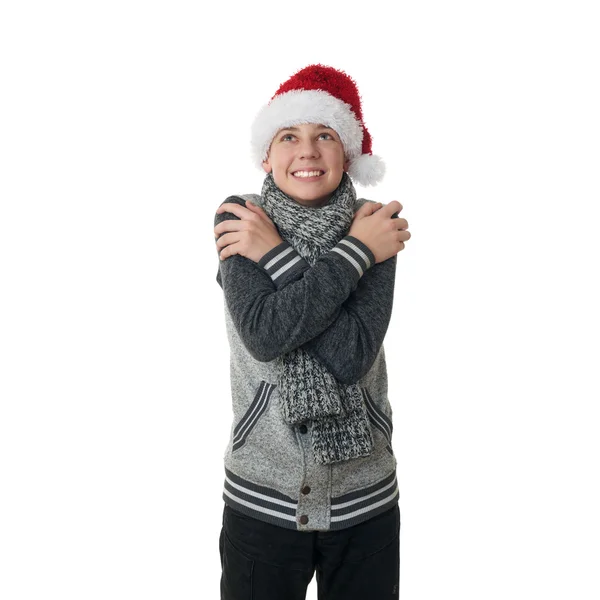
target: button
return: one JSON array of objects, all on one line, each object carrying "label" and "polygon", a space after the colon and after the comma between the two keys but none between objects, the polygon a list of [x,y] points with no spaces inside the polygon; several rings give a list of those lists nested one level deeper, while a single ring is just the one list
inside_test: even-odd
[{"label": "button", "polygon": [[302,434],[306,434],[307,433],[307,429],[306,425],[302,424],[299,428],[299,430]]},{"label": "button", "polygon": [[303,495],[304,493],[305,495],[310,493],[311,489],[309,486],[304,486],[301,491]]},{"label": "button", "polygon": [[302,515],[300,518],[300,522],[302,525],[306,525],[308,523],[308,519],[309,520],[307,515]]}]

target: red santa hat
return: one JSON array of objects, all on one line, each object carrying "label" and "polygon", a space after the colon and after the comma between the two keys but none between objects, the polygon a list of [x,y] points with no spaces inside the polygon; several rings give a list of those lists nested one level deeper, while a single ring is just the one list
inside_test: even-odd
[{"label": "red santa hat", "polygon": [[259,169],[265,160],[273,138],[280,129],[307,123],[323,124],[335,130],[341,139],[347,159],[350,161],[348,173],[353,180],[364,186],[374,185],[382,180],[385,172],[385,165],[379,157],[372,154],[372,139],[363,121],[361,102],[356,83],[344,72],[331,67],[315,64],[306,67],[297,72],[281,85],[268,104],[259,111],[252,126],[251,141],[253,158]]}]

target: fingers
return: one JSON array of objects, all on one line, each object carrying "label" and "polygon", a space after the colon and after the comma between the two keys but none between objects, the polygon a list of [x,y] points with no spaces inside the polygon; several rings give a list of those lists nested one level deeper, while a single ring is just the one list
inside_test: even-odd
[{"label": "fingers", "polygon": [[386,204],[380,212],[384,216],[387,218],[391,218],[393,214],[398,213],[404,208],[401,203],[397,201],[391,201],[390,203]]},{"label": "fingers", "polygon": [[217,208],[216,213],[220,214],[224,212],[229,212],[240,218],[247,217],[251,216],[255,214],[247,208],[235,203],[223,203]]},{"label": "fingers", "polygon": [[232,247],[234,245],[229,245],[219,251],[219,258],[220,260],[224,260],[230,256],[231,256],[237,253]]},{"label": "fingers", "polygon": [[359,218],[369,216],[380,209],[382,205],[380,202],[376,203],[368,201],[363,204],[355,214],[354,218],[358,217]]},{"label": "fingers", "polygon": [[223,221],[214,227],[214,232],[215,236],[219,236],[221,234],[225,232],[240,231],[245,229],[248,227],[240,220],[227,220]]},{"label": "fingers", "polygon": [[[260,220],[272,224],[272,221],[265,211],[260,207],[248,200],[245,207],[234,203],[225,203],[219,206],[216,212],[219,214],[225,212],[229,212],[237,216],[240,220],[253,221]],[[229,222],[233,222],[233,220],[229,220]]]},{"label": "fingers", "polygon": [[240,237],[236,234],[239,232],[233,232],[229,233],[226,233],[220,236],[216,241],[216,245],[218,250],[219,250],[235,242],[239,241]]},{"label": "fingers", "polygon": [[219,251],[219,258],[220,260],[224,260],[228,257],[230,252],[231,252],[231,246],[228,246]]},{"label": "fingers", "polygon": [[264,220],[271,222],[270,218],[264,210],[263,208],[255,204],[250,201],[247,201],[246,206],[254,213]]},{"label": "fingers", "polygon": [[255,211],[264,213],[264,210],[259,206],[253,203],[253,202],[249,200],[246,202],[246,206],[250,209],[255,210]]},{"label": "fingers", "polygon": [[391,201],[390,203],[382,205],[382,208],[376,211],[377,216],[385,219],[390,218],[396,213],[400,212],[403,208],[400,202],[396,201]]},{"label": "fingers", "polygon": [[373,210],[374,208],[380,204],[381,203],[370,202],[372,201],[368,201],[363,203],[359,210],[361,210],[365,212],[369,212]]},{"label": "fingers", "polygon": [[377,213],[379,217],[384,219],[391,218],[393,214],[400,212],[404,208],[399,201],[393,201],[387,204],[384,204],[380,202],[375,203],[371,202],[365,202],[356,214],[360,214],[362,216],[366,216]]},{"label": "fingers", "polygon": [[[235,234],[227,234],[222,236],[217,243],[217,249],[219,257],[222,260],[234,255],[243,253],[239,238],[230,237]],[[220,246],[218,242],[222,242]],[[228,238],[227,240],[224,238]]]}]

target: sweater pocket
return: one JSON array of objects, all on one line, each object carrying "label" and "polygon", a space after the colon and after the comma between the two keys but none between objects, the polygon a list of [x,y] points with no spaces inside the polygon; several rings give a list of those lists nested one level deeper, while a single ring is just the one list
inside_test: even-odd
[{"label": "sweater pocket", "polygon": [[268,406],[271,395],[276,386],[262,380],[251,404],[235,427],[233,433],[232,448],[232,452],[236,452],[245,444],[248,437],[255,428]]},{"label": "sweater pocket", "polygon": [[392,421],[374,401],[365,387],[360,387],[362,392],[369,419],[372,425],[380,431],[387,441],[386,449],[393,457],[394,455],[391,443],[392,441],[393,426]]}]

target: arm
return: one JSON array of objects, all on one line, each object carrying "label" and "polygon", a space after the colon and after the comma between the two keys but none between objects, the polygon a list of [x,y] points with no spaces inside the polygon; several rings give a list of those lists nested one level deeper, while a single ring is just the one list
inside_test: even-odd
[{"label": "arm", "polygon": [[[252,261],[240,255],[233,255],[220,262],[217,280],[224,291],[226,303],[238,332],[245,346],[255,359],[266,362],[299,347],[325,330],[335,320],[341,309],[341,305],[356,288],[360,279],[375,263],[375,258],[366,245],[351,236],[346,236],[330,251],[322,255],[312,267],[285,241],[264,256],[259,267]],[[228,218],[239,218],[230,213],[222,213],[215,216],[215,225]],[[226,201],[245,205],[244,200],[231,196]]]},{"label": "arm", "polygon": [[[336,379],[344,383],[352,383],[361,379],[372,366],[382,345],[391,318],[397,259],[397,255],[374,265],[361,277],[356,289],[343,303],[335,319],[328,328],[300,347],[322,363]],[[285,280],[274,284],[280,289],[300,277],[310,267],[307,263],[303,269],[290,274]],[[259,261],[258,266],[264,267],[271,256],[286,250],[286,243],[275,248]],[[292,249],[289,254],[298,254]]]},{"label": "arm", "polygon": [[369,371],[375,360],[383,343],[391,317],[392,310],[397,256],[393,256],[385,261],[375,265],[362,277],[356,290],[343,304],[336,320],[323,332],[301,347],[324,365],[335,378],[344,383],[353,383],[358,381]]}]

